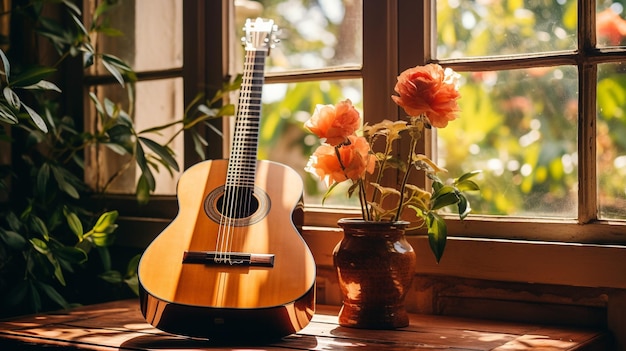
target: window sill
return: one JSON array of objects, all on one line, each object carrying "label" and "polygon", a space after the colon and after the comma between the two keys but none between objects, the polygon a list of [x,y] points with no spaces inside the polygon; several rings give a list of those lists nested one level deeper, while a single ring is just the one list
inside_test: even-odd
[{"label": "window sill", "polygon": [[[449,237],[444,255],[440,263],[436,262],[425,236],[409,236],[409,240],[417,254],[417,274],[443,275],[479,279],[515,282],[552,284],[587,287],[626,288],[626,247],[622,246],[513,240]],[[341,237],[341,231],[336,228],[305,227],[303,234],[312,251],[318,266],[332,266],[332,250]]]}]

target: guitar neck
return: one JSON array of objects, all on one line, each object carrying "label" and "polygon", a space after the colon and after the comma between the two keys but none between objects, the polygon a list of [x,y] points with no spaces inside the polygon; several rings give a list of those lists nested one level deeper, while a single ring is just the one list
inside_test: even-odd
[{"label": "guitar neck", "polygon": [[258,149],[258,143],[262,102],[262,92],[264,81],[264,69],[267,50],[247,49],[243,74],[234,134],[227,175],[226,186],[254,188]]}]

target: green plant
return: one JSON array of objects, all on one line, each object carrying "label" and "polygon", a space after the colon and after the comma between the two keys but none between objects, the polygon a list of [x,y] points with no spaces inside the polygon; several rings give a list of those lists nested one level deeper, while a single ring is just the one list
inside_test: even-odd
[{"label": "green plant", "polygon": [[[234,107],[229,104],[219,107],[222,97],[238,88],[240,80],[228,81],[216,96],[206,101],[201,94],[188,106],[182,118],[170,124],[139,131],[135,130],[132,114],[135,73],[124,61],[112,55],[95,51],[94,40],[99,35],[123,35],[119,31],[108,26],[106,16],[117,1],[101,2],[86,28],[81,19],[82,12],[70,1],[32,0],[13,2],[12,21],[31,29],[32,37],[21,33],[25,43],[8,40],[9,50],[0,50],[2,65],[0,75],[0,146],[0,160],[10,159],[0,165],[0,315],[25,313],[69,306],[71,300],[91,300],[83,295],[98,289],[105,280],[118,290],[125,285],[137,291],[136,271],[138,256],[131,257],[124,272],[115,269],[109,249],[114,240],[118,211],[104,208],[98,200],[102,198],[106,189],[91,189],[82,179],[84,151],[90,147],[106,147],[127,157],[128,165],[121,165],[114,178],[130,165],[136,164],[141,173],[135,190],[138,203],[146,203],[155,187],[154,172],[164,169],[171,173],[179,169],[168,142],[160,144],[150,137],[167,127],[175,126],[178,133],[189,131],[197,145],[196,150],[200,155],[207,141],[193,128],[215,118],[232,114]],[[126,88],[130,103],[126,109],[119,103],[89,94],[96,110],[97,126],[93,132],[82,131],[83,114],[72,114],[61,105],[63,91],[53,79],[67,61],[82,62],[83,70],[100,62],[121,86]],[[53,63],[45,62],[37,49],[33,54],[34,60],[25,60],[20,48],[41,46],[43,41],[51,43],[58,57]],[[45,15],[47,6],[60,9],[69,21],[63,22]]]}]

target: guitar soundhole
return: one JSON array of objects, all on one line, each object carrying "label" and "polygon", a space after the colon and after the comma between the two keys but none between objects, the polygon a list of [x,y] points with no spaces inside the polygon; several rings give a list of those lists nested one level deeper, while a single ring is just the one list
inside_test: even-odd
[{"label": "guitar soundhole", "polygon": [[253,196],[251,189],[227,189],[218,199],[216,204],[217,209],[221,209],[219,212],[224,216],[235,219],[239,219],[251,216],[253,214],[257,211],[259,204],[257,198]]},{"label": "guitar soundhole", "polygon": [[270,208],[270,197],[260,188],[255,186],[254,190],[247,188],[228,188],[222,186],[215,189],[207,195],[204,204],[205,212],[210,219],[217,223],[223,223],[228,220],[228,225],[237,226],[246,226],[256,223],[266,217]]}]

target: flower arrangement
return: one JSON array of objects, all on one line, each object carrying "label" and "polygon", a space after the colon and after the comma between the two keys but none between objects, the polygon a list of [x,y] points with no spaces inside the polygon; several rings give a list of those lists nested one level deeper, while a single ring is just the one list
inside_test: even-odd
[{"label": "flower arrangement", "polygon": [[[360,201],[361,215],[366,221],[394,221],[405,219],[427,227],[430,246],[438,262],[443,254],[447,237],[446,221],[437,211],[445,207],[456,205],[460,219],[464,219],[472,209],[463,191],[479,190],[479,186],[472,179],[479,171],[466,173],[455,179],[445,182],[436,175],[447,172],[426,156],[417,152],[417,146],[425,128],[443,128],[458,117],[459,108],[457,102],[460,97],[458,90],[459,75],[451,69],[444,69],[436,63],[407,69],[399,75],[394,89],[397,94],[390,98],[408,114],[407,120],[392,121],[384,120],[378,123],[361,127],[361,116],[348,98],[334,105],[318,105],[312,116],[304,126],[323,141],[310,158],[306,170],[316,175],[325,182],[328,187],[324,200],[339,183],[351,181],[347,196],[357,195]],[[410,151],[404,160],[397,159],[392,148],[405,134],[410,138]],[[424,171],[432,184],[431,190],[409,183],[411,171]],[[384,172],[393,168],[400,172],[402,179],[394,188],[381,185]],[[375,151],[375,146],[381,146],[383,151]]]}]

